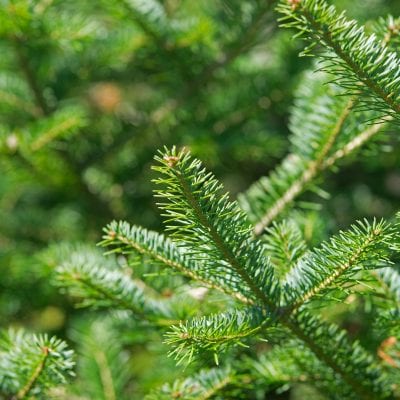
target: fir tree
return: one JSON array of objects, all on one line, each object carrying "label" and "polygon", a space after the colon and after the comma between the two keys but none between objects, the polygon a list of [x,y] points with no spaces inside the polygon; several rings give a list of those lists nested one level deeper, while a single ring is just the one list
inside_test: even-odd
[{"label": "fir tree", "polygon": [[[260,179],[234,200],[214,175],[186,148],[166,147],[156,155],[153,168],[156,200],[165,223],[165,234],[123,221],[113,221],[106,226],[100,245],[106,252],[83,245],[69,244],[52,248],[44,256],[57,266],[54,279],[56,285],[83,307],[96,308],[101,315],[80,325],[72,334],[78,349],[78,377],[71,385],[50,394],[48,388],[64,383],[73,366],[72,354],[60,340],[17,332],[5,333],[0,344],[0,396],[13,399],[80,396],[110,400],[129,398],[129,370],[124,368],[133,344],[142,346],[144,337],[169,359],[157,366],[161,370],[173,362],[186,367],[185,376],[149,389],[147,399],[205,399],[254,398],[304,386],[310,387],[315,398],[380,400],[399,398],[400,278],[398,266],[400,215],[384,219],[362,219],[327,237],[315,224],[310,225],[310,203],[301,199],[308,191],[327,198],[322,179],[330,171],[337,171],[346,160],[363,157],[360,149],[386,141],[391,129],[397,126],[400,108],[400,91],[397,20],[391,17],[378,21],[372,34],[322,0],[280,0],[278,7],[283,25],[297,31],[307,42],[306,54],[315,54],[314,71],[305,74],[296,94],[290,120],[291,140],[290,154],[269,175]],[[173,63],[181,56],[177,43],[181,30],[168,23],[164,8],[157,2],[130,1],[122,4],[143,31]],[[70,126],[62,123],[65,109],[55,110],[29,77],[31,70],[24,72],[36,105],[31,111],[46,117],[37,121],[40,134],[29,139],[29,159],[61,133],[55,127],[66,127],[62,134],[71,135]],[[258,2],[248,18],[253,25],[241,43],[227,47],[227,61],[254,41],[258,27],[270,14],[271,2]],[[344,306],[355,315],[354,306],[363,305],[369,324],[361,332],[353,332],[333,314]],[[191,87],[182,89],[185,96],[221,67],[211,64],[210,69],[202,70]],[[85,119],[78,110],[73,130],[83,128]],[[41,130],[49,122],[53,128]],[[61,161],[69,165],[69,155]],[[178,98],[170,111],[180,104]]]}]

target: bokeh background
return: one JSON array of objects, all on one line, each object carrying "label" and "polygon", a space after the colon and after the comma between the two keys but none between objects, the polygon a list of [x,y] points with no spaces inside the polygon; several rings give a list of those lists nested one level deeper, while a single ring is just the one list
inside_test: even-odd
[{"label": "bokeh background", "polygon": [[[60,335],[77,346],[80,331],[85,330],[105,343],[110,340],[103,325],[84,323],[88,316],[52,286],[52,271],[57,263],[51,249],[61,243],[87,243],[93,246],[101,239],[102,227],[113,219],[121,219],[161,231],[161,220],[152,196],[151,165],[154,154],[165,145],[187,146],[221,179],[234,198],[255,180],[271,171],[288,152],[288,120],[295,90],[304,71],[312,65],[310,58],[298,56],[303,44],[292,38],[292,32],[279,28],[273,3],[262,0],[109,0],[89,1],[67,0],[0,0],[0,326],[23,326],[31,330]],[[323,188],[331,194],[329,198],[317,201],[322,205],[317,217],[324,220],[328,231],[335,231],[362,216],[391,216],[400,206],[400,153],[395,134],[356,160],[350,160],[338,173],[327,175]],[[147,389],[173,372],[173,361],[167,361],[154,372],[159,348],[148,349],[138,334],[135,358],[126,359],[132,375],[130,392],[139,398]],[[339,0],[332,2],[368,27],[372,20],[390,13],[395,16],[400,15],[400,3],[395,0]],[[102,345],[85,341],[88,350]]]}]

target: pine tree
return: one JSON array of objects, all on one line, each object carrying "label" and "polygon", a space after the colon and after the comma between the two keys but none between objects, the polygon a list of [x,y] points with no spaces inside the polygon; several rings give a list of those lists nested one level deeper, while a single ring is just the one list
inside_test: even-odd
[{"label": "pine tree", "polygon": [[[400,108],[399,56],[397,52],[398,21],[391,17],[377,21],[372,34],[322,0],[280,0],[278,7],[283,25],[295,30],[308,44],[303,53],[316,56],[315,72],[306,72],[297,90],[290,118],[291,142],[290,154],[267,176],[261,178],[234,200],[214,175],[187,148],[165,147],[155,156],[153,168],[156,200],[165,224],[165,234],[123,221],[113,221],[105,227],[100,245],[106,252],[83,245],[63,245],[50,249],[47,257],[58,264],[55,273],[55,284],[84,307],[96,308],[101,315],[85,322],[73,334],[78,350],[78,379],[53,396],[110,399],[129,398],[129,370],[120,367],[128,362],[130,345],[142,346],[144,336],[157,352],[169,353],[169,359],[157,366],[161,371],[173,362],[186,368],[185,376],[149,389],[147,399],[205,399],[254,398],[304,386],[309,387],[315,399],[399,399],[400,275],[398,265],[400,214],[384,219],[361,219],[327,237],[311,220],[310,206],[315,208],[316,197],[305,197],[311,192],[323,198],[327,196],[322,177],[340,168],[345,161],[362,158],[362,148],[373,148],[388,140],[390,130],[397,126]],[[73,366],[72,356],[63,343],[53,339],[12,332],[4,335],[0,349],[0,389],[5,398],[43,398],[48,387],[64,383]],[[159,2],[126,2],[133,18],[164,52],[174,51],[166,40],[172,33]],[[363,308],[368,325],[355,332],[334,315],[343,307],[353,314]],[[40,149],[58,133],[51,129],[49,133],[35,138],[30,147]],[[258,17],[262,21],[270,7],[266,10],[260,5]],[[51,113],[51,121],[58,121],[59,114]]]}]

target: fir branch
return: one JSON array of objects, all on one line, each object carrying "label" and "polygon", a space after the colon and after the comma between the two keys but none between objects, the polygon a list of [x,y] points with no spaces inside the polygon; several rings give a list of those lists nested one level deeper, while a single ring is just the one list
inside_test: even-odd
[{"label": "fir branch", "polygon": [[325,159],[321,166],[321,170],[332,168],[339,160],[346,157],[362,146],[367,142],[371,140],[374,136],[383,131],[387,125],[387,122],[391,121],[392,117],[388,116],[383,118],[383,122],[377,123],[371,126],[367,129],[355,136],[352,140],[336,151],[332,155]]},{"label": "fir branch", "polygon": [[290,120],[291,138],[291,152],[275,170],[268,177],[263,177],[249,188],[246,193],[239,195],[239,201],[241,206],[255,224],[255,234],[262,234],[265,228],[283,212],[301,194],[306,190],[318,191],[315,183],[322,173],[333,166],[342,158],[348,155],[380,132],[385,125],[384,123],[371,127],[367,121],[376,118],[376,113],[370,111],[353,113],[354,107],[359,102],[359,98],[354,96],[350,99],[343,96],[343,90],[336,85],[326,81],[326,75],[321,73],[306,75],[298,89]]},{"label": "fir branch", "polygon": [[[336,325],[324,323],[317,318],[309,315],[308,313],[302,312],[293,318],[285,321],[285,325],[308,347],[315,356],[333,371],[336,380],[338,376],[342,382],[342,398],[370,400],[385,399],[391,398],[391,392],[390,387],[386,381],[386,377],[383,372],[373,360],[372,358],[357,342],[351,343],[348,338],[346,332],[340,330]],[[326,343],[332,343],[328,347]]]},{"label": "fir branch", "polygon": [[[293,152],[271,175],[269,179],[263,178],[251,187],[247,193],[238,197],[241,205],[255,222],[255,236],[263,233],[265,228],[279,215],[303,192],[327,169],[332,167],[342,158],[346,157],[382,131],[389,121],[393,120],[393,115],[378,116],[375,112],[362,116],[364,120],[362,126],[366,125],[365,121],[381,119],[376,125],[367,126],[363,130],[355,125],[352,130],[360,133],[349,135],[345,132],[351,130],[353,115],[349,122],[349,114],[355,105],[363,103],[365,96],[361,90],[351,92],[352,97],[344,108],[341,114],[335,115],[337,108],[343,102],[340,98],[330,103],[324,94],[316,101],[307,91],[307,85],[305,90],[300,87],[298,99],[293,112],[291,128],[294,133],[292,137]],[[331,127],[331,132],[327,137],[325,132],[329,124],[321,124],[321,114],[328,121],[336,121],[336,125]],[[315,135],[306,141],[304,135],[310,135],[309,130],[314,131],[316,126],[320,128],[319,137]],[[345,87],[343,92],[331,92],[331,96],[342,96],[347,92]],[[322,146],[318,152],[315,149],[314,139]],[[316,118],[313,126],[303,122]],[[347,141],[337,140],[347,137]],[[383,43],[384,47],[390,43]],[[312,82],[307,82],[312,87]],[[330,68],[326,68],[328,73]]]},{"label": "fir branch", "polygon": [[36,383],[39,377],[43,372],[45,367],[45,364],[49,356],[50,351],[48,347],[44,347],[41,349],[43,354],[40,360],[39,361],[37,366],[29,377],[26,383],[19,391],[15,397],[17,399],[24,399],[29,393],[32,389]]},{"label": "fir branch", "polygon": [[56,111],[46,118],[43,118],[29,127],[29,134],[34,136],[32,141],[30,144],[30,150],[34,152],[38,151],[51,142],[58,138],[68,136],[75,133],[87,124],[86,116],[81,107],[65,107]]},{"label": "fir branch", "polygon": [[352,226],[350,230],[340,233],[321,245],[318,249],[311,251],[304,257],[297,264],[287,275],[282,286],[286,288],[284,292],[292,310],[296,309],[309,300],[334,284],[338,287],[339,282],[350,285],[352,276],[361,268],[365,269],[378,267],[388,262],[390,242],[393,238],[393,227],[383,221],[370,223],[364,221]]},{"label": "fir branch", "polygon": [[187,400],[207,400],[221,394],[227,386],[237,381],[235,373],[228,368],[215,368],[213,369],[203,370],[186,379],[181,379],[177,380],[171,384],[166,384],[145,397],[145,400],[169,400],[172,398],[181,398]]},{"label": "fir branch", "polygon": [[21,331],[2,332],[0,340],[0,382],[3,391],[12,396],[11,398],[17,400],[27,399],[33,391],[36,394],[44,394],[48,388],[56,384],[65,383],[68,376],[73,376],[72,371],[74,364],[72,351],[67,349],[66,343],[53,337],[49,338],[45,335],[33,335],[25,333]]},{"label": "fir branch", "polygon": [[92,255],[75,253],[71,256],[70,260],[57,267],[56,272],[56,284],[62,288],[66,289],[73,296],[81,299],[81,306],[106,307],[115,307],[125,310],[129,310],[142,319],[151,321],[157,325],[170,325],[177,322],[173,317],[174,313],[173,309],[167,301],[162,301],[149,297],[144,288],[144,283],[139,284],[133,280],[125,273],[118,269],[111,267],[107,268],[99,262],[98,258]]},{"label": "fir branch", "polygon": [[103,241],[99,245],[112,248],[112,251],[118,251],[124,254],[136,253],[147,256],[150,260],[162,266],[176,270],[183,275],[210,288],[218,290],[235,298],[244,303],[248,303],[250,301],[240,293],[231,290],[223,285],[223,282],[217,277],[207,274],[202,273],[201,263],[197,263],[188,257],[184,248],[176,246],[173,242],[163,235],[135,225],[130,226],[128,223],[122,221],[118,222],[114,221],[104,229]]},{"label": "fir branch", "polygon": [[317,155],[315,160],[308,163],[300,177],[294,181],[269,209],[267,213],[263,215],[259,222],[255,225],[254,230],[255,235],[259,235],[263,233],[265,229],[299,194],[303,192],[305,186],[313,180],[321,170],[326,156],[332,147],[343,126],[344,123],[350,112],[354,106],[354,99],[350,99],[338,119],[329,136],[324,145]]},{"label": "fir branch", "polygon": [[385,290],[385,294],[391,295],[394,301],[400,305],[400,271],[394,267],[389,266],[389,267],[382,268],[376,271],[376,276],[383,286]]},{"label": "fir branch", "polygon": [[307,251],[307,246],[305,242],[301,231],[294,221],[290,220],[283,220],[282,222],[273,224],[270,228],[267,229],[267,234],[265,238],[265,245],[278,276],[283,277]]},{"label": "fir branch", "polygon": [[285,26],[297,28],[299,35],[305,37],[312,45],[319,43],[330,52],[320,55],[327,62],[323,69],[335,75],[335,81],[349,93],[357,94],[361,89],[364,95],[361,100],[365,105],[385,114],[390,114],[396,117],[400,112],[400,73],[399,69],[400,61],[395,53],[389,51],[387,47],[383,48],[375,35],[367,36],[362,27],[358,27],[356,21],[347,19],[343,13],[338,14],[334,6],[330,6],[323,0],[302,0],[294,2],[286,0],[281,0],[279,10],[284,16],[281,21],[290,21]]},{"label": "fir branch", "polygon": [[167,150],[155,159],[162,165],[153,168],[163,176],[154,182],[166,186],[166,190],[157,190],[157,197],[163,198],[164,202],[159,204],[167,219],[167,230],[173,231],[172,237],[185,247],[190,248],[192,257],[202,260],[204,265],[211,269],[213,274],[220,270],[232,290],[236,290],[244,295],[262,302],[265,305],[273,306],[277,296],[277,287],[273,277],[273,269],[264,255],[262,243],[251,238],[251,227],[243,213],[235,202],[229,202],[227,194],[219,195],[222,187],[211,173],[206,172],[200,161],[191,159],[190,154],[184,150],[178,153],[174,147],[171,151]]},{"label": "fir branch", "polygon": [[85,394],[90,398],[101,400],[120,400],[127,399],[126,390],[129,382],[131,371],[125,367],[129,361],[129,354],[124,347],[124,343],[121,340],[121,333],[115,322],[115,318],[106,315],[102,315],[94,320],[90,319],[82,322],[70,333],[78,346],[78,350],[79,355],[77,367],[77,371],[78,379],[71,391],[80,395]]},{"label": "fir branch", "polygon": [[[171,331],[166,334],[166,343],[173,346],[173,350],[170,351],[169,355],[175,358],[179,364],[185,361],[189,364],[195,356],[205,350],[213,351],[215,356],[222,350],[229,346],[241,344],[242,340],[259,332],[263,326],[271,324],[271,318],[265,315],[258,309],[251,308],[241,311],[235,310],[230,312],[195,318],[188,321],[172,327]],[[218,358],[216,360],[218,365]]]},{"label": "fir branch", "polygon": [[[214,239],[209,230],[208,220],[202,221],[202,225],[198,228],[197,221],[204,206],[207,211],[207,217],[211,214],[214,218],[224,216],[223,209],[212,209],[213,204],[221,200],[216,199],[213,195],[219,187],[216,181],[202,170],[199,163],[190,164],[190,160],[186,154],[172,152],[165,155],[163,159],[157,159],[165,165],[158,170],[168,176],[159,182],[169,185],[169,190],[162,193],[162,197],[168,199],[170,203],[163,203],[162,207],[167,211],[166,215],[173,221],[179,223],[168,227],[174,231],[175,237],[181,241],[185,241],[185,246],[191,245],[195,256],[196,250],[206,254],[213,250],[210,246],[214,243]],[[326,353],[322,350],[317,337],[313,339],[307,330],[308,326],[302,321],[297,322],[289,314],[294,311],[290,307],[277,313],[279,322],[290,329],[290,331],[308,346],[314,354],[324,362],[345,380],[352,389],[362,398],[372,398],[366,395],[368,391],[362,381],[364,378],[362,368],[357,358],[350,360],[346,358],[346,363],[356,370],[359,376],[352,377],[343,370],[343,359],[337,359],[334,354]],[[209,326],[205,323],[193,327],[194,333],[198,329],[199,337],[189,335],[183,330],[178,330],[173,339],[177,344],[173,352],[180,360],[184,359],[189,360],[204,346],[216,346],[212,336],[219,332],[211,329],[209,338],[205,335],[201,335],[203,328]],[[355,229],[355,231],[347,237],[342,238],[342,247],[337,249],[337,258],[343,247],[348,253],[350,248],[356,248],[362,239],[357,239],[357,234],[362,231]],[[378,257],[382,255],[378,246],[374,247],[375,240],[372,245],[366,245],[370,251],[362,254],[357,262],[363,261],[367,264],[370,260],[367,255],[372,258],[372,253],[378,249]],[[182,182],[177,175],[182,174],[188,181],[196,183],[186,189],[181,190]],[[370,230],[378,236],[378,230],[383,228],[383,224],[373,224]],[[323,264],[316,278],[325,277],[326,271]],[[233,226],[229,225],[218,229],[222,232],[231,232]],[[193,217],[190,210],[198,206],[198,214]],[[203,184],[211,184],[212,191],[204,190]],[[200,197],[200,206],[192,203],[193,199]],[[206,204],[201,202],[202,196],[208,200]],[[334,242],[331,251],[335,251],[336,242]],[[210,322],[210,326],[215,328],[217,325]],[[226,335],[234,341],[235,336]],[[187,201],[185,196],[189,197],[190,192],[192,197]],[[271,308],[276,311],[276,306],[272,304]],[[330,254],[324,261],[328,262]],[[351,238],[355,243],[349,243]],[[266,321],[266,327],[271,323]],[[308,280],[304,277],[306,285]],[[206,238],[206,244],[202,244]],[[217,250],[221,253],[217,244]]]}]

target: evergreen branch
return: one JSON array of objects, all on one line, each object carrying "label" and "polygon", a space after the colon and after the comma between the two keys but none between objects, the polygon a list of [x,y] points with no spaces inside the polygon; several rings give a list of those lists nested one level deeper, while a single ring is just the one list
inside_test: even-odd
[{"label": "evergreen branch", "polygon": [[156,299],[151,298],[144,292],[143,283],[139,284],[133,280],[126,274],[115,268],[106,268],[100,264],[98,259],[92,255],[76,253],[72,255],[70,260],[56,268],[57,277],[56,284],[62,288],[66,289],[73,296],[81,299],[81,306],[106,307],[115,307],[125,310],[129,310],[142,319],[149,320],[159,325],[170,325],[177,322],[170,317],[175,313],[166,301],[162,302]]},{"label": "evergreen branch", "polygon": [[339,149],[332,154],[332,155],[325,159],[321,166],[321,170],[329,169],[335,165],[339,160],[349,155],[362,146],[367,142],[373,137],[379,133],[387,126],[387,122],[391,121],[393,119],[389,116],[383,119],[383,122],[377,123],[371,126],[367,129],[356,136],[349,142]]},{"label": "evergreen branch", "polygon": [[[285,321],[285,325],[308,347],[315,356],[332,370],[335,377],[339,377],[343,383],[342,388],[341,398],[370,400],[385,399],[391,398],[391,391],[390,386],[386,381],[386,377],[383,372],[373,360],[372,358],[357,342],[351,343],[348,338],[346,332],[341,330],[336,326],[332,324],[328,325],[305,312],[301,312],[293,318]],[[326,343],[332,343],[328,347]]]},{"label": "evergreen branch", "polygon": [[9,73],[3,72],[0,76],[0,100],[2,103],[2,108],[5,105],[9,105],[11,110],[23,110],[27,113],[37,118],[39,113],[40,116],[40,111],[37,106],[33,104],[33,99],[29,92],[29,88],[25,80],[20,78],[17,74],[13,73]]},{"label": "evergreen branch", "polygon": [[[198,318],[172,328],[174,330],[168,334],[167,343],[175,347],[170,353],[180,362],[187,361],[188,363],[198,354],[205,350],[213,350],[215,354],[226,346],[240,343],[245,338],[261,332],[264,327],[268,328],[273,320],[267,319],[261,314],[248,325],[249,320],[245,320],[243,325],[238,326],[236,319],[235,314],[222,314],[214,316]],[[280,316],[278,321],[285,326],[314,353],[314,356],[320,357],[324,348],[325,344],[317,343],[315,338],[311,337],[308,330],[305,331],[303,323],[299,323],[293,319],[287,320],[287,314]],[[339,374],[343,374],[341,362],[345,362],[348,368],[362,369],[358,362],[350,358],[339,361],[331,354],[323,354],[323,357],[319,360]],[[326,389],[330,387],[332,390],[332,382],[328,380],[332,374],[328,371],[325,376],[326,382],[317,382],[317,387]],[[316,376],[321,373],[322,364],[310,372],[312,376]],[[363,385],[358,382],[358,378],[353,378],[357,381],[353,383],[349,380],[349,385]],[[316,364],[308,362],[308,368]],[[250,312],[246,311],[243,315],[248,316]],[[341,387],[341,382],[340,380],[336,386]],[[342,332],[341,339],[346,340]],[[224,331],[229,327],[232,331]],[[304,375],[300,380],[305,380]],[[228,321],[224,320],[228,317]],[[358,351],[362,351],[357,347]]]},{"label": "evergreen branch", "polygon": [[157,390],[152,391],[152,393],[146,396],[144,400],[169,400],[172,398],[181,398],[187,400],[207,400],[213,398],[221,393],[229,384],[234,383],[237,379],[233,371],[227,368],[215,368],[213,369],[203,370],[186,379],[181,379],[177,380],[171,384],[166,384]]},{"label": "evergreen branch", "polygon": [[43,118],[29,127],[29,133],[35,136],[30,144],[31,151],[36,152],[57,138],[66,136],[75,133],[87,124],[86,116],[82,109],[78,107],[65,107],[56,111],[46,118]]},{"label": "evergreen branch", "polygon": [[104,397],[108,400],[117,400],[116,392],[114,388],[113,379],[106,355],[103,350],[99,350],[93,355],[98,365],[100,373],[103,389],[104,387]]},{"label": "evergreen branch", "polygon": [[40,336],[27,334],[21,331],[16,332],[11,331],[7,332],[3,332],[0,341],[0,382],[3,391],[12,396],[11,399],[20,400],[28,398],[33,391],[37,394],[43,394],[50,387],[57,384],[65,383],[68,376],[73,376],[72,371],[74,364],[72,351],[67,349],[66,343],[53,337],[49,339],[45,334]]},{"label": "evergreen branch", "polygon": [[306,185],[312,181],[322,169],[326,155],[328,154],[334,144],[336,139],[340,132],[346,119],[354,106],[354,99],[350,99],[338,119],[326,141],[315,160],[310,161],[299,178],[294,181],[280,196],[267,212],[254,227],[254,234],[259,235],[263,233],[265,229],[300,193],[302,193]]},{"label": "evergreen branch", "polygon": [[[321,73],[316,74],[307,73],[296,93],[296,98],[290,119],[291,139],[291,152],[269,177],[263,177],[249,188],[247,192],[239,196],[240,205],[247,213],[256,226],[255,234],[259,234],[301,194],[307,189],[318,191],[314,183],[325,170],[334,165],[326,163],[326,159],[335,162],[341,157],[349,154],[379,131],[378,129],[371,131],[367,121],[377,116],[370,111],[362,113],[350,114],[358,100],[355,96],[349,99],[343,96],[343,91],[336,85],[326,82],[326,75]],[[359,135],[360,139],[356,140]]]},{"label": "evergreen branch", "polygon": [[385,293],[391,294],[395,302],[400,305],[400,272],[393,267],[389,266],[389,267],[382,268],[376,271],[376,275],[378,279],[383,285],[385,289]]},{"label": "evergreen branch", "polygon": [[[241,341],[247,337],[252,336],[261,330],[263,325],[271,322],[271,318],[265,316],[259,309],[251,308],[241,311],[235,310],[227,313],[217,314],[192,319],[184,323],[172,327],[171,331],[166,334],[166,343],[173,346],[173,350],[170,351],[169,355],[175,358],[179,364],[185,361],[189,364],[195,356],[205,350],[213,351],[215,356],[223,349],[234,344],[241,344]],[[216,361],[218,365],[217,357]]]},{"label": "evergreen branch", "polygon": [[350,230],[342,232],[331,238],[329,242],[324,242],[321,247],[308,253],[298,263],[287,275],[283,284],[286,289],[285,294],[292,310],[296,309],[309,300],[334,284],[338,285],[340,281],[349,284],[353,275],[361,268],[365,269],[374,268],[388,262],[390,242],[393,238],[393,227],[383,221],[370,223],[364,221],[352,226]]},{"label": "evergreen branch", "polygon": [[386,18],[380,18],[377,22],[374,27],[374,31],[381,40],[381,45],[384,47],[390,47],[391,51],[392,50],[397,52],[400,39],[400,18],[395,18],[389,14]]},{"label": "evergreen branch", "polygon": [[33,370],[32,374],[28,379],[24,387],[22,387],[19,391],[16,396],[16,399],[24,399],[29,393],[36,383],[40,375],[43,373],[47,359],[49,356],[49,348],[45,347],[41,349],[43,353],[42,357],[39,361],[37,367]]},{"label": "evergreen branch", "polygon": [[118,222],[114,221],[104,229],[105,234],[100,245],[110,247],[119,251],[125,254],[135,253],[147,256],[151,260],[156,263],[178,271],[183,275],[210,288],[221,291],[245,303],[250,301],[240,293],[233,291],[226,287],[222,286],[220,281],[213,276],[202,273],[201,265],[195,262],[185,255],[185,249],[177,246],[165,236],[138,226],[131,226],[126,222]]},{"label": "evergreen branch", "polygon": [[251,238],[251,227],[244,214],[239,208],[236,202],[230,202],[226,194],[220,195],[221,185],[211,173],[207,173],[200,161],[191,159],[190,154],[184,151],[177,153],[175,147],[171,151],[167,150],[155,159],[162,165],[154,168],[163,176],[154,182],[167,186],[165,190],[157,190],[157,197],[161,197],[165,202],[159,204],[164,211],[168,223],[175,223],[167,226],[167,230],[173,231],[172,237],[184,246],[189,248],[192,256],[203,261],[214,275],[219,269],[224,276],[224,280],[235,290],[253,299],[257,299],[266,305],[272,306],[277,298],[277,287],[273,277],[273,270],[269,260],[265,258],[262,243]]},{"label": "evergreen branch", "polygon": [[[209,220],[204,220],[199,228],[196,220],[200,219],[203,208],[207,209],[207,215],[224,217],[224,209],[213,209],[212,205],[218,201],[214,195],[217,182],[205,174],[198,163],[190,164],[187,154],[172,152],[158,160],[165,166],[157,169],[168,176],[159,182],[169,185],[169,190],[161,193],[163,198],[167,198],[171,202],[162,204],[170,221],[178,222],[178,226],[169,226],[174,232],[174,236],[181,241],[185,241],[185,246],[192,245],[192,254],[197,255],[196,250],[206,254],[216,250],[211,247],[215,241],[210,232]],[[217,323],[208,322],[213,329],[207,330],[207,323],[192,326],[190,321],[174,333],[173,341],[176,345],[171,353],[181,360],[191,360],[200,350],[218,348],[218,338]],[[362,398],[369,398],[362,382],[364,376],[351,378],[350,374],[343,371],[343,359],[339,360],[332,354],[323,352],[317,336],[314,340],[301,323],[294,322],[293,318],[288,315],[294,310],[289,308],[282,309],[278,321],[291,330],[293,334],[306,344],[317,357],[322,356],[321,360],[341,376],[344,375],[345,382]],[[351,234],[342,238],[345,255],[350,252],[349,248],[355,248],[363,243],[361,239],[357,239],[357,233],[361,232],[360,227]],[[373,259],[372,254],[376,249],[379,256],[384,256],[374,240],[370,246],[364,245],[371,251],[360,254],[358,262],[362,261],[367,263]],[[350,364],[360,375],[364,373],[360,364],[357,359],[346,359],[346,363]],[[192,185],[186,189],[182,189],[183,183],[176,175],[182,174]],[[322,265],[315,277],[320,280],[326,276],[326,266]],[[378,230],[383,228],[383,224],[373,224],[371,231],[378,236]],[[194,217],[191,210],[196,206],[190,202],[194,199],[200,199],[197,204],[198,210]],[[229,225],[223,228],[219,228],[221,232],[228,232],[228,238],[233,226]],[[212,191],[203,191],[203,184],[208,184],[211,179]],[[223,335],[221,340],[238,340],[236,336]],[[338,239],[329,250],[334,252]],[[206,205],[200,201],[204,198],[208,199]],[[189,197],[189,192],[193,194],[191,199],[187,200],[185,196]],[[198,328],[198,337],[189,333],[195,333]],[[218,255],[222,252],[217,244]],[[337,257],[339,257],[338,253],[343,249],[337,248]],[[324,262],[328,263],[330,253]],[[349,243],[351,238],[355,243]],[[266,320],[266,325],[271,322]],[[222,325],[219,330],[223,330]],[[235,238],[230,239],[234,242]],[[302,278],[307,281],[306,277]],[[274,306],[270,307],[275,310]]]},{"label": "evergreen branch", "polygon": [[282,222],[273,224],[270,228],[267,229],[267,234],[265,238],[265,245],[273,265],[278,276],[283,277],[307,251],[307,246],[305,242],[301,231],[294,221],[288,220],[283,220]]},{"label": "evergreen branch", "polygon": [[[303,85],[299,88],[295,105],[291,118],[292,142],[292,152],[268,179],[262,178],[248,190],[246,194],[238,197],[242,207],[246,210],[250,218],[256,223],[254,233],[258,235],[302,193],[327,169],[332,167],[342,158],[347,156],[378,134],[385,127],[387,122],[393,120],[393,116],[380,116],[380,122],[372,126],[367,126],[366,121],[378,119],[378,114],[370,111],[365,115],[357,115],[363,120],[357,124],[353,114],[349,119],[349,114],[356,104],[363,103],[365,96],[362,91],[354,89],[353,96],[345,106],[343,99],[343,90],[339,91],[332,84],[321,86],[316,75],[306,79]],[[329,95],[337,97],[329,99]],[[304,135],[309,136],[307,140]],[[337,112],[343,107],[340,113]],[[336,124],[332,125],[333,120]]]},{"label": "evergreen branch", "polygon": [[130,372],[126,367],[129,360],[128,355],[121,339],[121,333],[115,325],[115,320],[111,317],[103,315],[95,319],[87,321],[81,323],[76,330],[72,331],[72,335],[78,346],[79,357],[78,362],[78,382],[76,383],[79,394],[87,394],[87,397],[100,400],[119,400],[128,399],[125,393],[130,377]]},{"label": "evergreen branch", "polygon": [[343,13],[338,14],[334,6],[330,6],[323,0],[282,0],[279,6],[279,11],[284,14],[283,21],[290,20],[285,26],[297,28],[300,36],[304,36],[312,45],[319,43],[330,52],[320,55],[327,63],[323,69],[335,74],[335,81],[350,93],[357,94],[361,89],[364,94],[362,101],[365,105],[383,113],[395,116],[400,113],[400,73],[399,69],[400,61],[395,53],[389,51],[387,47],[382,48],[381,44],[377,39],[375,35],[367,36],[362,27],[358,27],[356,21],[347,19]]}]

